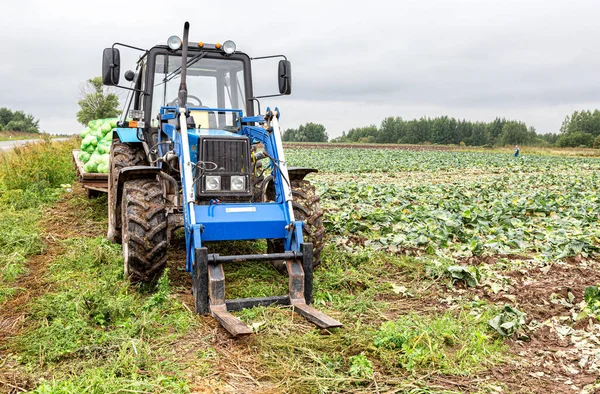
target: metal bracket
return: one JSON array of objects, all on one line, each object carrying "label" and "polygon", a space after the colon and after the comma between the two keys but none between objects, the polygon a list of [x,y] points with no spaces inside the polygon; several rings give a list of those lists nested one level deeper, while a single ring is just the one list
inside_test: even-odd
[{"label": "metal bracket", "polygon": [[210,311],[214,318],[228,331],[234,336],[245,335],[253,333],[252,329],[245,324],[240,320],[227,311],[227,306],[225,302],[225,282],[222,264],[214,265],[210,264],[208,269],[209,287],[209,293]]}]

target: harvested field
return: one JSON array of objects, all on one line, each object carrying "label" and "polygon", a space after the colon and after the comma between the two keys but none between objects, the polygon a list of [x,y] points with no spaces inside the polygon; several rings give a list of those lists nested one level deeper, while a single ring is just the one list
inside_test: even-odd
[{"label": "harvested field", "polygon": [[[600,390],[600,337],[599,304],[590,288],[600,285],[599,160],[592,158],[529,155],[517,160],[508,154],[459,151],[421,151],[342,148],[309,149],[295,145],[286,151],[289,165],[317,167],[321,173],[309,175],[322,197],[327,238],[322,264],[315,272],[315,305],[344,324],[343,329],[319,330],[284,307],[260,307],[236,313],[257,332],[248,338],[233,339],[211,318],[192,314],[191,280],[183,270],[185,259],[181,234],[176,237],[169,250],[168,270],[155,291],[129,285],[123,277],[120,247],[106,241],[106,198],[87,200],[78,185],[63,185],[74,180],[68,148],[59,148],[58,161],[47,167],[55,176],[33,189],[8,177],[10,166],[45,157],[52,144],[0,157],[0,197],[6,216],[15,230],[9,243],[0,235],[0,254],[18,255],[9,274],[5,264],[0,280],[0,389],[5,392],[72,393],[82,392],[247,393],[593,393]],[[263,296],[285,291],[287,281],[268,265],[238,264],[227,267],[228,297]],[[252,253],[267,247],[261,242],[210,245],[220,252]],[[498,317],[505,324],[500,333],[488,323]],[[32,240],[40,243],[35,249],[16,249]],[[21,219],[33,209],[38,214],[28,223]],[[22,195],[34,195],[35,205],[25,204]],[[31,185],[45,169],[36,168]],[[19,177],[29,176],[24,168]]]}]

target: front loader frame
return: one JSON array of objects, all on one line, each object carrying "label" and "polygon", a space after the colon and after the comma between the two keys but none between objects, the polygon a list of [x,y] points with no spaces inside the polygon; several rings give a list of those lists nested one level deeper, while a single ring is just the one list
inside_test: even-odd
[{"label": "front loader frame", "polygon": [[[190,147],[196,145],[197,137],[192,130],[188,130],[186,116],[189,111],[216,111],[216,109],[164,107],[160,110],[162,120],[167,120],[179,115],[179,130],[174,123],[163,122],[163,133],[174,143],[173,148],[179,159],[182,187],[184,225],[186,241],[186,270],[191,272],[196,313],[210,314],[234,336],[248,334],[253,331],[229,312],[245,308],[275,304],[292,306],[294,310],[321,328],[340,327],[341,323],[309,306],[313,297],[313,252],[311,243],[304,243],[302,232],[303,222],[294,219],[290,178],[284,156],[278,119],[280,111],[267,109],[265,117],[242,118],[242,111],[228,110],[238,112],[240,121],[238,134],[264,146],[264,150],[274,163],[273,178],[275,189],[275,201],[266,203],[228,203],[212,202],[206,205],[197,204],[194,185],[197,174],[189,163],[193,162]],[[232,262],[257,261],[270,261],[285,260],[289,279],[289,290],[286,296],[225,300],[225,279],[223,265]],[[253,239],[283,239],[285,252],[270,254],[223,256],[209,253],[203,242],[212,241],[255,240]],[[168,152],[159,152],[162,156]]]}]

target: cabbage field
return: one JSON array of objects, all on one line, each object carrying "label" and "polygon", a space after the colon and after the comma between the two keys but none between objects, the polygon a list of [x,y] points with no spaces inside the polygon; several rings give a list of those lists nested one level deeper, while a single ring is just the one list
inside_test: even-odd
[{"label": "cabbage field", "polygon": [[349,248],[362,246],[394,253],[417,251],[455,259],[488,254],[515,254],[542,261],[554,261],[570,256],[597,257],[600,249],[600,220],[598,205],[600,201],[600,160],[595,158],[543,156],[527,156],[516,158],[508,154],[440,151],[418,152],[399,150],[345,149],[301,149],[288,152],[288,162],[294,166],[313,166],[330,175],[319,176],[318,182],[326,214],[325,223],[329,234],[334,242]]}]

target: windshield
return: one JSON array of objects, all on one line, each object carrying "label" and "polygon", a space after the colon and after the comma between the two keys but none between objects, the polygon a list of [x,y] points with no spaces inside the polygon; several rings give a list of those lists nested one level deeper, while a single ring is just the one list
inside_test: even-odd
[{"label": "windshield", "polygon": [[[228,59],[215,59],[203,57],[202,53],[188,56],[188,65],[186,82],[188,91],[188,106],[192,107],[207,108],[232,109],[241,110],[246,114],[243,61]],[[152,105],[152,114],[153,120],[159,112],[161,106],[176,106],[181,74],[181,56],[174,55],[158,54],[156,59]]]}]

